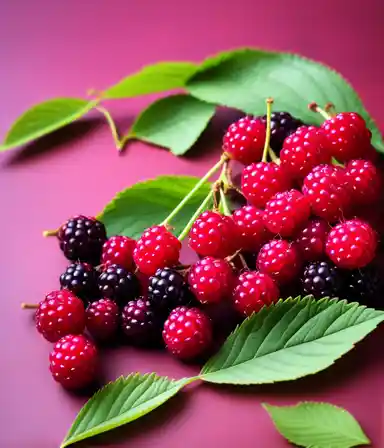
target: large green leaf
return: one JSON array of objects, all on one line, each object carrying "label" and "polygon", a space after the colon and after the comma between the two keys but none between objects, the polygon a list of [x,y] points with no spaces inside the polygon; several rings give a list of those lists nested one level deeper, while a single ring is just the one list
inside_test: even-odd
[{"label": "large green leaf", "polygon": [[[191,190],[199,180],[199,178],[186,176],[161,176],[154,179],[138,183],[128,188],[117,194],[115,198],[108,204],[98,218],[105,224],[109,235],[125,235],[134,238],[138,238],[146,228],[156,224],[160,224]],[[210,183],[205,183],[176,216],[172,221],[172,225],[175,229],[177,235],[185,226],[194,212],[208,195],[210,187]]]},{"label": "large green leaf", "polygon": [[170,149],[173,154],[178,155],[182,155],[190,149],[197,140],[205,128],[215,112],[215,106],[199,100],[188,95],[183,95],[179,94],[163,98],[153,103],[138,116],[126,139],[135,138]]},{"label": "large green leaf", "polygon": [[364,107],[361,100],[350,84],[339,74],[332,69],[319,63],[294,54],[262,51],[255,49],[240,49],[232,51],[221,53],[206,60],[195,74],[187,81],[187,90],[196,98],[213,103],[233,107],[251,114],[265,114],[265,98],[274,97],[276,110],[286,110],[305,121],[319,124],[322,120],[321,116],[309,111],[307,105],[311,102],[316,102],[321,106],[328,102],[334,103],[338,111],[354,111],[360,113],[365,119],[373,134],[372,139],[373,143],[378,150],[384,152],[384,143],[380,131]]},{"label": "large green leaf", "polygon": [[342,300],[324,298],[319,301],[309,296],[303,298],[289,299],[264,308],[258,313],[245,320],[228,338],[217,354],[206,363],[201,372],[202,379],[209,382],[235,384],[257,384],[291,380],[315,373],[328,367],[337,359],[353,348],[355,343],[363,338],[384,320],[384,312],[379,311]]},{"label": "large green leaf", "polygon": [[170,90],[184,87],[186,81],[196,70],[197,66],[190,62],[161,62],[144,67],[142,70],[127,77],[105,90],[103,94],[103,98],[125,98]]},{"label": "large green leaf", "polygon": [[267,404],[262,404],[272,419],[277,430],[289,441],[297,445],[310,448],[348,448],[363,445],[370,444],[370,442],[353,416],[344,409],[327,403],[303,402],[293,406],[274,406]]},{"label": "large green leaf", "polygon": [[0,151],[7,150],[30,142],[62,127],[69,124],[84,115],[96,105],[96,101],[88,101],[77,98],[57,98],[36,105],[27,111],[16,120],[8,132],[3,143],[0,147]]},{"label": "large green leaf", "polygon": [[135,420],[150,412],[167,401],[186,385],[192,382],[194,378],[187,378],[176,381],[150,374],[143,375],[133,374],[124,378],[122,377],[113,382],[108,384],[100,390],[83,406],[62,443],[61,448],[66,447],[74,443],[108,431]]}]

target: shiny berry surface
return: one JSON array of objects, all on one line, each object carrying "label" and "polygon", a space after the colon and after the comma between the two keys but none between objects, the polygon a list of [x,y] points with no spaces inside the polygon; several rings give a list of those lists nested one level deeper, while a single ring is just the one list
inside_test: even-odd
[{"label": "shiny berry surface", "polygon": [[60,277],[60,284],[62,289],[66,289],[71,291],[78,297],[84,300],[85,303],[96,299],[98,295],[97,280],[97,274],[94,268],[90,265],[86,263],[74,263],[69,265]]},{"label": "shiny berry surface", "polygon": [[308,263],[305,267],[303,275],[301,280],[304,293],[312,295],[316,298],[329,297],[340,297],[341,291],[342,293],[344,281],[342,272],[334,264],[329,261],[316,261]]},{"label": "shiny berry surface", "polygon": [[136,246],[136,241],[128,237],[124,236],[117,235],[111,237],[104,243],[102,251],[101,263],[106,267],[107,267],[113,264],[117,264],[123,267],[128,270],[134,269],[133,252]]},{"label": "shiny berry surface", "polygon": [[325,255],[325,242],[330,229],[329,224],[324,220],[317,218],[313,218],[307,222],[305,226],[296,234],[294,239],[296,246],[300,253],[303,260],[310,261],[316,261],[322,259]]},{"label": "shiny berry surface", "polygon": [[[278,156],[283,146],[284,140],[290,135],[296,131],[299,127],[305,125],[301,120],[294,117],[289,113],[281,111],[277,111],[271,113],[271,131],[270,146]],[[266,114],[261,118],[266,125],[267,118]]]},{"label": "shiny berry surface", "polygon": [[250,251],[256,251],[260,249],[260,247],[272,237],[271,233],[267,229],[263,220],[264,212],[253,206],[249,205],[240,208],[234,212],[232,216],[239,235],[241,248]]},{"label": "shiny berry surface", "polygon": [[111,265],[102,271],[98,280],[98,284],[100,295],[105,298],[109,298],[115,301],[118,305],[122,307],[129,301],[137,297],[140,293],[140,283],[136,276],[119,265]]},{"label": "shiny berry surface", "polygon": [[352,195],[352,200],[354,205],[359,205],[372,204],[378,200],[381,190],[382,182],[380,173],[372,162],[361,159],[351,160],[346,166],[346,181]]},{"label": "shiny berry surface", "polygon": [[112,340],[116,334],[119,323],[119,309],[116,303],[110,299],[103,298],[88,305],[86,312],[86,327],[91,336],[96,340],[101,341],[105,341]]}]

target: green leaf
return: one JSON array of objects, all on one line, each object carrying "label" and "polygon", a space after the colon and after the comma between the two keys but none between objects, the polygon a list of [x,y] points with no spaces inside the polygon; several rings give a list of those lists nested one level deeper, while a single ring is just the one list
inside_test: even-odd
[{"label": "green leaf", "polygon": [[195,378],[186,378],[176,381],[163,377],[158,376],[153,373],[144,375],[132,374],[126,377],[122,377],[100,389],[83,407],[76,418],[62,443],[61,448],[66,447],[74,443],[111,430],[142,417],[167,401],[186,385],[192,382]]},{"label": "green leaf", "polygon": [[342,300],[325,298],[320,300],[308,297],[282,300],[269,307],[265,307],[259,312],[246,319],[228,338],[217,354],[203,367],[201,374],[203,380],[215,383],[240,384],[258,384],[292,380],[321,371],[331,365],[334,361],[353,348],[355,343],[362,339],[384,320],[384,312],[379,311]]},{"label": "green leaf", "polygon": [[[115,198],[106,206],[104,210],[98,218],[105,224],[109,235],[125,235],[134,238],[138,238],[146,228],[156,224],[160,224],[179,203],[195,185],[200,179],[196,177],[182,176],[161,176],[154,179],[138,183],[128,188],[117,194]],[[210,183],[205,183],[178,214],[172,220],[172,224],[175,228],[175,234],[181,232],[195,211],[209,193]]]},{"label": "green leaf", "polygon": [[297,445],[310,448],[348,448],[360,445],[365,445],[370,444],[370,440],[366,436],[358,423],[352,415],[344,409],[327,403],[303,402],[293,406],[274,406],[267,404],[262,404],[273,421],[276,428],[288,441]]},{"label": "green leaf", "polygon": [[294,115],[308,122],[318,124],[322,122],[322,117],[308,110],[308,103],[315,101],[322,107],[328,102],[334,103],[338,111],[354,111],[359,113],[363,116],[372,132],[372,142],[377,149],[384,153],[384,143],[380,131],[364,107],[361,100],[350,84],[339,74],[331,68],[306,58],[294,54],[264,51],[255,49],[240,49],[232,51],[221,53],[206,60],[199,69],[187,82],[187,90],[195,97],[208,102],[236,108],[251,114],[265,114],[265,99],[270,96],[274,98],[276,110],[288,110]]},{"label": "green leaf", "polygon": [[27,111],[16,120],[8,132],[3,143],[0,147],[0,151],[4,151],[25,144],[67,125],[80,118],[96,105],[96,101],[88,101],[77,98],[57,98],[36,105]]},{"label": "green leaf", "polygon": [[132,127],[127,138],[135,138],[170,149],[173,154],[178,155],[183,155],[190,149],[197,140],[205,128],[215,112],[215,106],[199,100],[188,95],[173,95],[161,99],[153,103],[139,115]]},{"label": "green leaf", "polygon": [[196,71],[197,67],[195,64],[188,62],[161,62],[156,64],[144,67],[142,70],[127,77],[116,84],[110,87],[103,93],[103,97],[111,99],[116,98],[124,98],[166,91],[184,87],[186,80]]}]

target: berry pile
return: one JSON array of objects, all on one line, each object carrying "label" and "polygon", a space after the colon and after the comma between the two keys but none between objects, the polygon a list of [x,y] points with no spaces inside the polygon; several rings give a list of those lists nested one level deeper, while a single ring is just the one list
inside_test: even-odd
[{"label": "berry pile", "polygon": [[[372,161],[371,135],[363,119],[357,113],[340,113],[327,119],[320,127],[308,126],[285,111],[272,113],[269,100],[267,115],[262,117],[245,117],[230,126],[223,140],[222,172],[212,189],[214,208],[204,211],[183,230],[178,239],[170,230],[168,220],[146,229],[137,241],[126,236],[116,235],[108,238],[103,223],[94,218],[79,215],[71,218],[57,230],[60,248],[71,263],[60,277],[61,290],[50,292],[38,306],[36,313],[36,328],[47,340],[56,344],[50,356],[50,368],[54,379],[67,388],[82,388],[94,380],[97,370],[97,344],[121,338],[136,346],[158,345],[162,342],[170,353],[183,360],[195,359],[208,352],[215,337],[210,311],[223,301],[228,301],[236,315],[246,317],[276,302],[289,291],[321,297],[337,297],[379,307],[380,276],[374,266],[379,234],[364,218],[367,208],[378,199],[381,183],[380,173]],[[231,212],[227,199],[233,184],[228,166],[232,159],[244,165],[240,193],[247,204]],[[181,240],[186,236],[197,260],[191,265],[180,265]],[[247,260],[253,260],[251,269],[247,265]]]}]

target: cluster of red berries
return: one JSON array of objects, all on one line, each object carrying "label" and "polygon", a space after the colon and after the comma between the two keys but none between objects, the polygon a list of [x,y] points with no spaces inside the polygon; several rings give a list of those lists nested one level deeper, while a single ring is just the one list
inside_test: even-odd
[{"label": "cluster of red berries", "polygon": [[[223,151],[231,158],[248,165],[243,169],[241,191],[248,203],[228,216],[214,210],[205,211],[196,219],[189,232],[189,245],[200,259],[190,267],[179,265],[181,243],[164,224],[147,228],[137,242],[125,236],[113,236],[107,239],[104,225],[93,217],[75,216],[61,226],[57,235],[64,255],[73,262],[60,277],[61,290],[51,292],[39,305],[36,315],[37,330],[48,340],[56,343],[50,357],[50,368],[55,379],[66,387],[77,388],[87,385],[95,376],[97,364],[97,349],[94,341],[108,341],[122,333],[133,344],[145,345],[163,342],[169,352],[182,359],[196,358],[208,350],[213,339],[212,323],[204,307],[229,299],[239,315],[248,316],[265,306],[276,302],[285,292],[282,288],[295,287],[298,294],[307,293],[317,297],[346,295],[347,299],[365,301],[376,294],[378,281],[372,266],[377,246],[377,233],[364,218],[364,208],[378,199],[381,181],[373,160],[375,152],[371,145],[371,135],[363,119],[357,113],[341,113],[326,120],[321,127],[307,126],[287,113],[279,112],[269,117],[243,118],[230,126],[224,137]],[[267,119],[271,125],[270,147],[281,157],[273,162],[261,161],[267,135]],[[245,260],[256,260],[252,270],[243,264]],[[239,258],[243,263],[242,267],[236,266]]]}]

